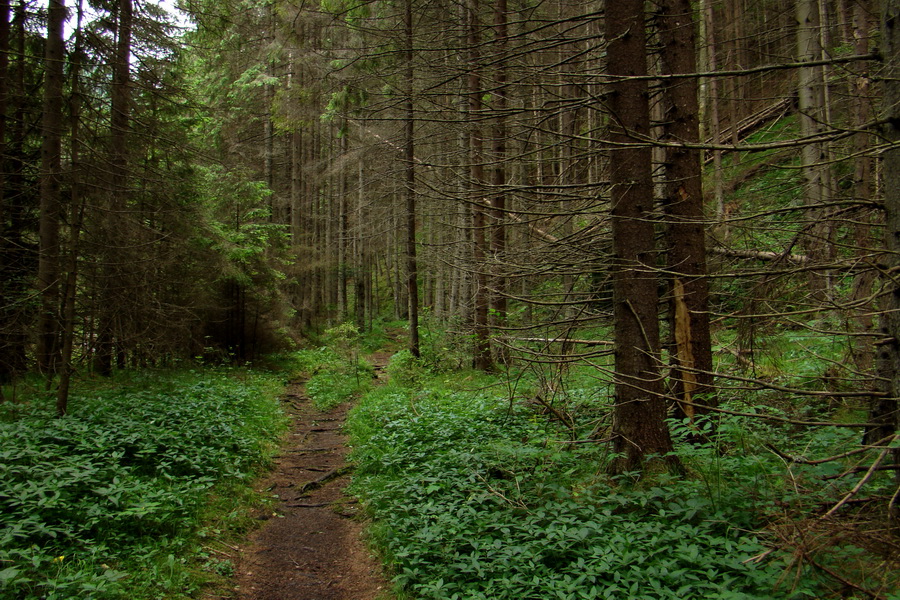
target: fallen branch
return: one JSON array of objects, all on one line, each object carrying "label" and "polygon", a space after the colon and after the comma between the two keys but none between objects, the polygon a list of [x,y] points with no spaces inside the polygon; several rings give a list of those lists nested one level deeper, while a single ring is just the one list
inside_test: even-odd
[{"label": "fallen branch", "polygon": [[811,465],[821,464],[841,459],[876,448],[880,448],[891,443],[891,441],[899,434],[891,434],[871,444],[865,445],[840,454],[834,455],[826,458],[810,460],[804,458],[786,454],[770,443],[764,443],[766,447],[778,456],[783,459],[790,462]]},{"label": "fallen branch", "polygon": [[352,465],[344,465],[328,472],[316,479],[304,484],[298,488],[298,493],[301,494],[317,489],[332,480],[340,477],[352,471]]},{"label": "fallen branch", "polygon": [[768,261],[785,261],[791,264],[804,265],[810,262],[809,258],[805,255],[787,254],[778,252],[768,251],[741,250],[719,247],[712,247],[710,252],[728,257],[754,259]]},{"label": "fallen branch", "polygon": [[891,447],[886,447],[880,454],[876,460],[867,471],[863,477],[852,490],[851,490],[833,507],[820,518],[825,518],[832,515],[851,498],[856,495],[874,474],[877,471],[878,467],[890,451]]}]

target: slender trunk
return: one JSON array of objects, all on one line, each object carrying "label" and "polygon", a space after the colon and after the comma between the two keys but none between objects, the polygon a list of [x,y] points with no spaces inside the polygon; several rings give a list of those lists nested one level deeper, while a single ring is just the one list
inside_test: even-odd
[{"label": "slender trunk", "polygon": [[59,338],[59,236],[61,201],[60,196],[64,55],[64,33],[63,28],[66,16],[65,0],[50,0],[48,8],[48,30],[45,54],[45,71],[42,132],[40,202],[40,236],[38,275],[38,283],[41,300],[39,327],[38,368],[51,378],[58,370]]},{"label": "slender trunk", "polygon": [[110,209],[106,218],[110,245],[120,247],[117,251],[107,249],[107,264],[103,278],[102,304],[99,308],[98,331],[96,344],[95,371],[102,376],[111,376],[114,356],[114,345],[118,342],[120,346],[124,343],[117,322],[117,314],[113,307],[117,302],[111,286],[121,284],[123,258],[120,253],[125,246],[124,231],[124,218],[130,186],[128,179],[128,134],[130,119],[130,62],[133,8],[132,0],[120,0],[118,6],[116,53],[110,97],[111,105],[110,127],[111,131],[109,202]]},{"label": "slender trunk", "polygon": [[[726,21],[726,64],[729,69],[742,69],[742,48],[743,44],[741,24],[742,20],[737,0],[725,0]],[[742,78],[734,77],[729,77],[723,82],[727,89],[728,99],[728,105],[731,133],[731,143],[736,146],[740,140],[737,124],[741,118],[743,90]],[[741,153],[732,152],[730,156],[732,166],[736,164],[741,160]]]},{"label": "slender trunk", "polygon": [[[665,209],[668,230],[667,267],[671,276],[669,320],[674,339],[673,368],[670,374],[672,395],[678,400],[678,412],[693,421],[694,415],[707,412],[704,407],[695,407],[693,403],[710,403],[713,390],[711,341],[708,304],[709,288],[707,281],[701,158],[699,151],[685,148],[669,148],[665,162]],[[686,74],[695,71],[696,59],[693,14],[690,0],[665,0],[659,20],[661,43],[667,50],[663,60],[663,74]],[[664,135],[669,142],[699,143],[698,94],[696,78],[671,81],[664,89],[665,101]]]},{"label": "slender trunk", "polygon": [[[712,150],[713,164],[713,192],[717,220],[721,238],[727,242],[728,236],[728,226],[724,198],[724,176],[722,156],[722,150]],[[712,0],[701,0],[702,19],[706,36],[705,44],[708,61],[705,66],[707,71],[715,72],[718,67],[716,36],[715,32],[714,9]],[[715,77],[710,77],[707,82],[708,92],[709,136],[716,145],[722,143],[721,136],[720,106],[719,97],[719,79]]]},{"label": "slender trunk", "polygon": [[[4,354],[7,348],[7,331],[13,324],[9,318],[10,312],[5,307],[9,304],[7,297],[7,269],[6,226],[8,218],[7,201],[7,155],[6,140],[7,100],[9,93],[9,65],[11,18],[11,5],[9,0],[0,0],[0,279],[4,280],[0,285],[0,354]],[[10,376],[8,361],[4,358],[0,358],[0,402],[4,401],[2,385]]]},{"label": "slender trunk", "polygon": [[478,27],[479,0],[468,0],[467,26],[468,30],[469,62],[468,91],[469,95],[470,133],[470,172],[472,184],[473,208],[473,233],[474,239],[473,254],[475,277],[473,368],[487,371],[493,369],[488,318],[490,305],[486,265],[486,215],[481,196],[485,182],[484,165],[484,144],[481,126],[477,121],[482,113],[482,86],[480,72],[480,38]]},{"label": "slender trunk", "polygon": [[71,128],[71,184],[70,203],[72,210],[67,271],[63,297],[61,365],[57,394],[56,407],[57,414],[62,415],[67,414],[71,376],[73,371],[72,359],[75,333],[75,318],[79,240],[85,212],[85,199],[81,197],[80,182],[80,158],[81,154],[80,139],[81,89],[80,78],[81,72],[83,0],[78,0],[75,36],[75,43],[71,73],[72,98],[70,104]]},{"label": "slender trunk", "polygon": [[355,254],[356,270],[354,303],[355,323],[362,332],[367,330],[366,312],[368,283],[370,277],[367,259],[368,253],[365,247],[365,236],[368,232],[366,227],[365,210],[365,189],[363,156],[361,153],[358,162],[358,187],[356,217]]},{"label": "slender trunk", "polygon": [[407,87],[405,101],[405,173],[406,259],[407,291],[409,315],[409,351],[416,357],[420,357],[418,268],[416,250],[416,203],[415,138],[415,112],[413,96],[414,89],[413,46],[413,23],[412,0],[406,0],[404,16],[405,44],[405,77]]},{"label": "slender trunk", "polygon": [[[506,278],[502,274],[507,243],[506,220],[506,194],[504,190],[507,182],[506,163],[506,139],[507,135],[506,114],[508,101],[506,56],[508,32],[507,23],[507,0],[498,0],[495,5],[494,16],[494,46],[498,56],[495,77],[496,84],[494,109],[496,113],[493,126],[492,143],[492,184],[494,188],[492,217],[491,242],[493,269],[491,307],[494,328],[501,332],[506,323],[508,309],[507,304]],[[498,358],[501,363],[505,363],[507,358],[502,345],[498,345]]]},{"label": "slender trunk", "polygon": [[[337,240],[337,318],[338,322],[342,322],[346,319],[348,312],[348,300],[347,296],[349,267],[348,250],[349,241],[348,204],[348,176],[347,169],[341,168],[338,173],[337,208],[338,223]],[[340,137],[339,149],[340,155],[338,160],[342,163],[346,162],[349,151],[349,137],[346,131],[346,120],[340,130],[345,133]]]},{"label": "slender trunk", "polygon": [[10,62],[7,100],[10,117],[7,124],[8,135],[5,156],[0,155],[0,160],[6,159],[3,171],[6,175],[4,190],[4,217],[0,231],[0,263],[3,267],[0,277],[0,287],[3,291],[4,301],[0,303],[2,318],[0,324],[0,382],[8,382],[28,369],[26,347],[28,335],[26,331],[28,318],[21,306],[24,302],[16,301],[32,294],[24,284],[32,274],[24,236],[29,227],[28,222],[29,207],[24,176],[25,165],[26,107],[30,101],[26,96],[25,77],[28,59],[26,55],[26,32],[27,0],[19,0],[15,7],[10,30],[10,50],[15,60]]},{"label": "slender trunk", "polygon": [[[6,196],[6,143],[7,101],[9,93],[9,56],[10,52],[11,8],[10,0],[0,0],[0,229],[5,225],[7,216],[5,204]],[[3,259],[0,255],[0,273],[3,272]],[[0,288],[0,305],[2,305],[2,288]]]}]

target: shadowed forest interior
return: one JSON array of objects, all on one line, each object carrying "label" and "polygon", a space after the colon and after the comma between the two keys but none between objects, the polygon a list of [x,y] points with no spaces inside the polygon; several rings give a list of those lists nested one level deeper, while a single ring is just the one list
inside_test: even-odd
[{"label": "shadowed forest interior", "polygon": [[[324,407],[356,400],[347,424],[355,470],[351,489],[371,519],[369,538],[401,598],[900,598],[900,0],[496,0],[179,0],[178,7],[142,0],[0,0],[0,514],[0,598],[192,598],[230,578],[231,561],[207,552],[197,535],[215,537],[208,515],[234,511],[209,497],[242,496],[265,468],[285,427],[276,402],[285,378],[303,377],[310,399]],[[375,387],[367,354],[391,348],[388,383]]]}]

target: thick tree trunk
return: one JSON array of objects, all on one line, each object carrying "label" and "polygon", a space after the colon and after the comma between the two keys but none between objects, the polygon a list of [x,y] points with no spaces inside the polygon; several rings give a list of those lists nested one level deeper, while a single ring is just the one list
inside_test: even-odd
[{"label": "thick tree trunk", "polygon": [[[894,273],[900,270],[900,0],[882,0],[881,44],[885,62],[883,74],[884,139],[895,145],[883,151],[885,226],[885,273]],[[876,399],[873,403],[870,420],[880,425],[867,431],[867,441],[872,442],[897,433],[900,428],[900,334],[900,288],[895,277],[884,278],[885,293],[880,318],[882,338],[877,349],[877,365],[885,397]],[[894,505],[892,515],[894,519],[900,518],[900,506]],[[893,450],[895,464],[900,464],[900,448]],[[894,472],[900,479],[900,471]]]},{"label": "thick tree trunk", "polygon": [[[854,277],[852,301],[855,323],[859,331],[872,332],[874,325],[873,314],[875,310],[870,301],[877,276],[875,270],[871,269],[858,274]],[[872,157],[867,150],[870,143],[870,132],[860,132],[853,137],[853,148],[855,153],[853,191],[854,198],[867,200],[873,196]],[[869,65],[867,61],[861,61],[854,66],[855,77],[848,82],[848,91],[853,100],[855,124],[862,130],[871,118]],[[854,3],[852,17],[852,43],[858,56],[869,53],[870,34],[869,9],[863,3]],[[854,230],[855,243],[860,254],[868,253],[870,249],[876,247],[871,224],[875,217],[871,209],[863,209],[862,214],[855,219]],[[871,372],[875,364],[873,348],[867,338],[861,337],[854,342],[851,351],[857,368],[863,372]]]},{"label": "thick tree trunk", "polygon": [[618,457],[610,466],[614,473],[642,470],[647,456],[664,456],[672,450],[672,443],[665,423],[666,411],[660,373],[660,349],[656,257],[654,242],[653,203],[651,167],[651,147],[639,141],[650,134],[647,80],[629,79],[648,75],[643,0],[621,0],[606,4],[606,37],[608,41],[608,72],[614,79],[610,92],[611,120],[609,142],[614,147],[611,166],[612,202],[615,369],[614,449]]}]

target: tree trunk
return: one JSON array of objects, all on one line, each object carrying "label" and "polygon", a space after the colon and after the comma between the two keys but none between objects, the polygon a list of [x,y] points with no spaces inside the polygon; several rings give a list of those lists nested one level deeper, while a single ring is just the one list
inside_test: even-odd
[{"label": "tree trunk", "polygon": [[[671,275],[669,320],[674,339],[673,364],[670,387],[673,396],[678,400],[677,414],[693,421],[694,415],[708,412],[702,407],[695,407],[692,403],[711,403],[713,390],[712,361],[708,300],[709,294],[706,264],[701,158],[699,149],[671,148],[667,150],[665,177],[666,182],[665,205],[668,232],[667,267]],[[666,50],[663,60],[664,74],[685,74],[694,72],[696,65],[694,25],[690,0],[665,0],[659,19],[661,43]],[[671,80],[664,89],[665,101],[664,135],[670,143],[699,143],[698,92],[696,78]]]},{"label": "tree trunk", "polygon": [[370,277],[367,258],[368,254],[365,248],[367,229],[365,225],[367,222],[365,216],[365,188],[363,155],[360,154],[357,164],[358,185],[356,209],[356,230],[354,238],[354,253],[356,266],[354,302],[354,318],[359,331],[367,331],[366,312],[368,281]]},{"label": "tree trunk", "polygon": [[59,338],[59,232],[61,203],[60,194],[64,57],[64,24],[66,17],[65,0],[50,0],[48,7],[48,24],[45,54],[45,71],[43,109],[40,190],[40,231],[38,277],[38,284],[41,302],[37,359],[39,369],[51,378],[58,370]]},{"label": "tree trunk", "polygon": [[[728,240],[729,227],[725,208],[724,175],[721,150],[712,150],[713,164],[713,194],[719,235],[724,241]],[[714,17],[714,9],[712,0],[700,0],[701,20],[705,34],[704,44],[706,59],[703,70],[710,72],[715,72],[718,66],[717,51]],[[706,80],[706,97],[708,120],[708,136],[714,144],[722,144],[721,135],[720,106],[719,97],[719,78],[713,77]]]},{"label": "tree trunk", "polygon": [[80,139],[80,125],[82,98],[81,90],[82,44],[83,0],[78,0],[74,47],[71,74],[72,99],[70,105],[71,131],[70,154],[72,174],[70,200],[71,209],[69,243],[66,278],[63,297],[60,376],[57,391],[56,410],[58,415],[65,415],[68,410],[69,391],[73,366],[72,361],[75,332],[75,317],[79,242],[85,211],[86,200],[81,196],[80,183],[80,158],[81,154]]},{"label": "tree trunk", "polygon": [[414,89],[413,46],[413,23],[412,0],[406,0],[404,14],[405,48],[405,72],[406,86],[404,134],[405,138],[405,175],[406,259],[407,293],[409,314],[409,349],[414,357],[420,357],[419,322],[419,301],[417,251],[416,244],[416,207],[415,136],[415,111],[413,95]]},{"label": "tree trunk", "polygon": [[[338,171],[337,210],[338,221],[337,238],[337,320],[339,324],[347,318],[349,308],[348,301],[348,286],[349,260],[348,256],[349,234],[348,169],[343,168]],[[346,119],[338,132],[344,132],[340,137],[338,162],[346,163],[349,152],[349,136],[346,131]]]},{"label": "tree trunk", "polygon": [[654,242],[651,147],[638,141],[650,134],[647,80],[630,78],[648,75],[643,0],[622,0],[606,3],[606,37],[608,41],[607,68],[614,81],[611,85],[609,142],[614,147],[611,167],[613,260],[615,368],[614,449],[618,457],[610,466],[613,473],[643,470],[647,456],[664,456],[672,450],[672,443],[665,423],[666,411],[660,375],[660,351],[656,257]]},{"label": "tree trunk", "polygon": [[[6,142],[7,100],[9,93],[9,65],[11,18],[11,5],[9,0],[0,0],[0,279],[4,280],[0,285],[0,355],[5,354],[7,343],[7,329],[13,325],[12,320],[8,318],[11,313],[7,308],[7,253],[6,230],[8,215],[6,204],[7,198],[7,182],[6,171],[8,167],[6,157],[7,153]],[[11,375],[7,359],[3,356],[0,360],[0,402],[4,401],[2,386]]]},{"label": "tree trunk", "polygon": [[[6,192],[6,134],[7,112],[7,100],[9,93],[9,64],[11,19],[11,5],[10,0],[0,0],[0,233],[6,222],[6,210],[5,206]],[[3,273],[3,258],[0,254],[0,273]],[[2,298],[2,288],[0,288],[0,305],[3,305]]]},{"label": "tree trunk", "polygon": [[[810,208],[807,214],[808,223],[805,245],[807,256],[816,261],[822,260],[825,254],[828,235],[822,207],[829,199],[828,165],[825,142],[809,142],[802,146],[801,159],[804,182],[804,196],[806,205]],[[814,137],[822,133],[825,119],[824,85],[821,66],[804,66],[799,69],[798,95],[800,128],[802,137]],[[822,52],[818,4],[817,0],[797,0],[796,8],[797,28],[797,53],[799,62],[810,62],[820,60]],[[810,271],[810,293],[817,302],[825,301],[828,286],[821,273]]]},{"label": "tree trunk", "polygon": [[27,97],[26,84],[26,70],[29,60],[26,54],[26,36],[27,0],[20,0],[16,5],[11,26],[11,48],[16,60],[10,64],[8,99],[10,118],[7,126],[8,130],[5,195],[4,228],[0,233],[0,257],[4,267],[0,281],[6,300],[0,307],[3,312],[2,326],[2,340],[0,344],[0,381],[7,381],[27,371],[27,356],[26,347],[28,335],[26,331],[28,318],[21,307],[24,296],[32,294],[23,283],[31,276],[31,269],[27,255],[25,236],[29,226],[29,195],[25,181],[26,154],[25,139],[27,134],[26,111],[30,101]]},{"label": "tree trunk", "polygon": [[[858,274],[854,278],[852,299],[855,324],[860,332],[872,332],[874,325],[874,306],[866,299],[871,298],[877,275],[873,268]],[[868,150],[871,133],[862,131],[854,136],[853,145],[855,155],[853,189],[854,198],[867,199],[873,197],[872,157]],[[871,117],[869,65],[867,61],[859,61],[853,71],[858,75],[849,81],[849,93],[853,99],[855,125],[862,130]],[[853,5],[852,26],[852,41],[857,55],[863,55],[869,52],[870,33],[868,8],[860,2]],[[855,219],[854,230],[856,247],[861,255],[867,253],[869,248],[875,248],[871,222],[876,218],[870,209],[864,209],[863,213]],[[851,351],[857,368],[863,372],[871,372],[875,364],[873,348],[867,338],[861,337],[854,342]]]},{"label": "tree trunk", "polygon": [[[491,307],[494,329],[500,331],[506,324],[507,314],[506,279],[502,273],[507,242],[506,221],[506,194],[504,190],[507,178],[505,162],[507,129],[506,122],[506,115],[508,100],[506,55],[508,31],[507,24],[507,0],[497,0],[494,11],[494,47],[497,53],[495,78],[496,86],[493,92],[495,96],[494,107],[496,115],[493,126],[492,141],[492,186],[494,186],[491,237],[491,245],[493,269]],[[498,360],[504,364],[507,359],[503,345],[498,345]]]},{"label": "tree trunk", "polygon": [[121,285],[123,257],[120,252],[126,245],[124,233],[127,198],[130,188],[128,178],[128,134],[130,119],[130,63],[133,9],[132,0],[119,0],[118,9],[116,52],[110,96],[111,108],[110,124],[111,138],[109,181],[110,209],[106,217],[108,238],[107,242],[111,247],[106,249],[106,266],[102,275],[103,279],[102,304],[99,308],[98,328],[94,368],[97,373],[104,376],[111,376],[116,342],[121,346],[124,342],[118,324],[119,316],[114,307],[118,300],[112,289],[113,285]]},{"label": "tree trunk", "polygon": [[473,322],[474,335],[473,368],[488,371],[493,368],[488,320],[490,303],[486,265],[487,248],[486,233],[486,216],[482,198],[482,194],[485,182],[484,165],[484,144],[481,126],[479,122],[483,108],[482,97],[483,93],[480,72],[480,36],[478,18],[480,5],[478,0],[468,0],[467,24],[468,34],[469,72],[468,81],[470,128],[470,175],[474,202],[472,206],[472,224],[474,241],[473,252],[475,279]]},{"label": "tree trunk", "polygon": [[[881,8],[882,12],[881,42],[884,59],[883,79],[884,139],[893,145],[882,152],[883,162],[885,223],[885,245],[887,252],[884,259],[884,273],[894,273],[900,270],[900,0],[882,0]],[[871,409],[870,421],[880,424],[866,432],[867,441],[872,442],[894,434],[900,429],[900,325],[900,288],[895,277],[885,277],[883,284],[885,288],[884,303],[880,316],[881,340],[877,350],[877,366],[882,382],[880,386],[886,397],[874,399]],[[900,447],[893,450],[895,464],[900,465]],[[900,506],[894,505],[892,517],[896,519],[900,518]],[[900,479],[900,471],[895,471],[895,475]]]}]

